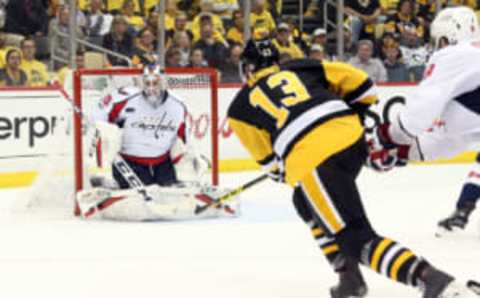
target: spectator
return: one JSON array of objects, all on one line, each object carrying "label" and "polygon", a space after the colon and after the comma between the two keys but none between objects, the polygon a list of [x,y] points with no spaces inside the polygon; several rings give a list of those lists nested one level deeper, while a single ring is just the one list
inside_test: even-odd
[{"label": "spectator", "polygon": [[6,40],[7,42],[6,34],[2,31],[0,31],[0,68],[4,68],[6,63],[6,53],[11,49],[15,47],[9,46],[7,45]]},{"label": "spectator", "polygon": [[147,27],[143,29],[138,33],[138,38],[132,59],[134,65],[143,67],[144,66],[156,63],[157,61],[156,47],[153,33]]},{"label": "spectator", "polygon": [[380,40],[377,44],[377,52],[379,57],[382,61],[386,59],[386,51],[390,48],[394,47],[398,48],[400,46],[399,42],[399,38],[397,34],[389,32],[385,32]]},{"label": "spectator", "polygon": [[324,61],[325,59],[325,52],[323,47],[319,44],[312,44],[312,45],[309,51],[309,57],[310,59],[314,59],[320,61]]},{"label": "spectator", "polygon": [[[134,40],[132,36],[128,31],[128,23],[126,19],[122,15],[118,15],[113,18],[111,29],[109,33],[103,37],[103,47],[120,54],[125,56],[129,58],[132,56],[134,47]],[[128,66],[128,62],[124,59],[121,59],[115,56],[107,55],[107,59],[110,65],[115,66]]]},{"label": "spectator", "polygon": [[278,27],[277,34],[273,41],[273,45],[277,48],[280,54],[284,53],[288,53],[292,59],[304,58],[304,53],[295,43],[291,41],[291,36],[290,29],[289,25],[285,23],[281,23]]},{"label": "spectator", "polygon": [[191,19],[195,17],[200,11],[200,3],[198,3],[202,0],[179,0],[177,5],[180,10],[185,12],[187,15],[189,19]]},{"label": "spectator", "polygon": [[267,9],[265,0],[254,0],[252,4],[252,9],[250,15],[250,23],[252,27],[256,29],[263,28],[267,30],[272,35],[275,30],[276,24],[271,14]]},{"label": "spectator", "polygon": [[283,0],[267,0],[266,6],[267,4],[267,9],[275,20],[280,18],[281,16],[282,8],[283,4]]},{"label": "spectator", "polygon": [[351,18],[351,26],[353,42],[355,44],[361,39],[368,39],[373,40],[374,38],[375,28],[378,18],[381,14],[381,8],[378,0],[370,0],[366,1],[362,0],[349,0],[345,2],[345,11]]},{"label": "spectator", "polygon": [[30,38],[25,38],[21,43],[21,47],[23,58],[20,67],[27,75],[28,83],[29,86],[46,86],[49,81],[49,77],[46,65],[43,63],[35,59],[36,45],[34,40]]},{"label": "spectator", "polygon": [[187,21],[188,23],[187,15],[183,12],[179,12],[176,17],[175,19],[174,28],[171,29],[166,32],[166,39],[168,40],[167,44],[170,43],[176,33],[183,32],[185,32],[189,37],[190,41],[194,40],[193,39],[193,34],[191,30],[187,29]]},{"label": "spectator", "polygon": [[397,7],[399,0],[379,0],[382,11],[382,14],[385,15],[389,16],[395,14],[397,11]]},{"label": "spectator", "polygon": [[419,37],[423,40],[425,34],[425,30],[423,21],[415,15],[415,5],[414,1],[410,0],[400,0],[398,3],[397,13],[393,15],[389,16],[385,24],[385,30],[388,32],[392,32],[401,35],[404,33],[406,26],[410,29],[414,29]]},{"label": "spectator", "polygon": [[193,49],[191,54],[190,61],[190,67],[208,67],[208,64],[204,57],[204,54],[202,49],[200,48],[195,48],[197,49]]},{"label": "spectator", "polygon": [[172,47],[177,47],[180,53],[180,63],[179,61],[180,66],[187,66],[189,63],[191,52],[191,40],[188,34],[184,31],[180,31],[175,34],[173,38]]},{"label": "spectator", "polygon": [[201,23],[201,35],[200,39],[194,44],[194,48],[200,48],[203,52],[206,59],[210,67],[217,67],[220,63],[221,60],[227,58],[227,49],[225,45],[214,38],[214,32],[213,25],[211,19],[207,16],[202,16]]},{"label": "spectator", "polygon": [[244,46],[244,37],[243,33],[244,27],[244,17],[242,12],[238,10],[237,10],[233,12],[232,16],[233,22],[233,26],[229,28],[226,38],[230,45],[237,44]]},{"label": "spectator", "polygon": [[401,44],[400,48],[402,55],[411,77],[415,81],[419,81],[422,79],[425,67],[428,59],[429,53],[427,49],[423,44],[415,29],[406,27],[401,37]]},{"label": "spectator", "polygon": [[285,23],[289,26],[290,36],[290,41],[294,42],[300,49],[304,52],[308,51],[309,46],[309,42],[310,36],[306,33],[301,31],[299,27],[298,28],[297,23],[295,19],[291,17],[287,17],[285,21]]},{"label": "spectator", "polygon": [[142,14],[145,16],[149,15],[151,12],[155,11],[156,7],[158,4],[158,0],[144,0],[143,4],[144,8],[144,10]]},{"label": "spectator", "polygon": [[125,0],[122,6],[122,12],[126,19],[130,27],[131,28],[132,28],[134,32],[133,33],[137,32],[142,28],[145,26],[145,25],[144,21],[142,17],[135,14],[135,5],[134,0]]},{"label": "spectator", "polygon": [[[125,6],[125,1],[130,1],[128,0],[101,0],[105,2],[106,2],[106,7],[107,11],[114,15],[120,14],[123,9],[124,4]],[[140,2],[143,0],[133,0],[134,8],[134,13],[137,14],[141,14],[141,9]]]},{"label": "spectator", "polygon": [[165,15],[165,28],[168,32],[168,30],[172,30],[174,27],[175,19],[178,13],[179,13],[177,5],[177,0],[166,0]]},{"label": "spectator", "polygon": [[328,46],[327,31],[323,28],[319,28],[315,29],[312,35],[310,45],[310,49],[315,45],[319,45],[322,49],[323,60],[324,59],[331,60],[331,58],[327,53]]},{"label": "spectator", "polygon": [[169,67],[181,67],[182,65],[180,64],[181,60],[181,54],[178,48],[174,47],[170,47],[167,51],[165,57],[166,66]]},{"label": "spectator", "polygon": [[26,36],[34,35],[39,36],[44,36],[47,34],[48,24],[47,3],[42,0],[9,0],[6,9],[6,19],[5,30],[6,32],[18,34]]},{"label": "spectator", "polygon": [[0,86],[26,86],[28,81],[26,73],[20,68],[21,60],[21,53],[18,49],[14,49],[14,48],[7,51],[6,56],[6,63],[5,68],[0,69]]},{"label": "spectator", "polygon": [[112,14],[103,13],[102,8],[103,4],[102,0],[90,0],[89,10],[86,13],[86,33],[90,40],[97,44],[103,37],[105,35],[109,32],[113,18]]},{"label": "spectator", "polygon": [[226,43],[226,41],[223,37],[225,30],[223,26],[223,22],[221,18],[213,12],[213,0],[202,0],[201,5],[201,12],[193,19],[192,24],[193,41],[196,42],[200,38],[201,32],[200,34],[201,28],[201,20],[208,16],[211,20],[213,26],[214,32],[214,38],[222,43]]},{"label": "spectator", "polygon": [[[153,34],[155,38],[155,40],[158,40],[158,27],[159,19],[160,17],[158,12],[154,10],[155,11],[150,11],[147,18],[146,19],[145,27],[147,27]],[[165,36],[166,40],[168,40],[168,35]]]},{"label": "spectator", "polygon": [[230,49],[229,58],[223,63],[222,63],[220,68],[221,74],[221,82],[226,83],[234,83],[241,82],[240,73],[239,75],[240,59],[243,51],[242,46],[238,45],[233,45]]},{"label": "spectator", "polygon": [[[50,21],[49,31],[48,35],[50,48],[53,48],[54,50],[53,54],[59,59],[55,61],[54,67],[56,71],[57,70],[66,64],[69,59],[70,55],[70,28],[69,24],[70,12],[69,8],[66,6],[62,6],[59,10],[56,18]],[[76,30],[77,38],[83,39],[84,37],[83,31],[77,27]]]},{"label": "spectator", "polygon": [[234,11],[239,9],[239,4],[238,6],[237,0],[214,0],[213,3],[213,12],[218,15],[224,20],[230,20]]},{"label": "spectator", "polygon": [[[73,82],[72,69],[67,65],[62,68],[57,72],[57,76],[55,80],[63,86],[65,90],[72,90],[73,86]],[[78,49],[76,53],[75,61],[76,65],[76,69],[81,69],[85,68],[85,53],[82,49]]]},{"label": "spectator", "polygon": [[371,78],[375,82],[383,82],[387,81],[387,75],[386,70],[382,62],[377,58],[372,58],[373,52],[373,45],[372,41],[368,40],[362,40],[358,42],[358,46],[357,55],[353,57],[349,60],[349,64],[350,64],[365,71]]},{"label": "spectator", "polygon": [[284,64],[292,60],[292,58],[290,54],[286,52],[282,53],[280,53],[279,56],[279,64]]},{"label": "spectator", "polygon": [[[48,8],[47,12],[49,19],[54,18],[61,5],[60,6],[60,1],[62,0],[48,0]],[[1,0],[7,2],[10,0]]]},{"label": "spectator", "polygon": [[325,48],[327,45],[327,31],[323,28],[316,28],[312,35],[311,44],[317,44]]},{"label": "spectator", "polygon": [[405,82],[409,81],[409,74],[406,66],[400,58],[400,52],[398,47],[390,47],[386,49],[385,55],[386,53],[386,58],[384,61],[384,65],[386,69],[387,73],[388,81],[391,82]]}]

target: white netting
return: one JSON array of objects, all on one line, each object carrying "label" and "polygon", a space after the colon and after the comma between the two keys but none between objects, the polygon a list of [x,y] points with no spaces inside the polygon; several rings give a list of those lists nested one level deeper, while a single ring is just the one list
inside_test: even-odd
[{"label": "white netting", "polygon": [[[66,116],[69,120],[63,128],[58,130],[54,140],[50,145],[56,148],[62,148],[61,154],[51,154],[44,159],[38,167],[40,173],[34,183],[29,196],[26,200],[20,200],[16,209],[21,210],[37,211],[42,214],[45,210],[48,214],[71,215],[74,208],[75,178],[79,174],[74,165],[74,143],[73,114],[80,115],[73,112],[75,106],[70,102],[64,100],[62,107]],[[213,149],[212,120],[217,118],[212,116],[212,91],[211,76],[207,73],[186,73],[167,74],[168,88],[183,100],[189,111],[188,120],[190,137],[198,153],[202,155],[210,164],[214,164],[216,157]],[[140,86],[139,70],[131,70],[135,73],[119,74],[94,74],[82,75],[81,84],[82,98],[81,96],[82,114],[87,117],[95,104],[102,98],[117,88],[132,86]],[[92,175],[101,175],[110,179],[111,165],[97,165],[98,158],[95,146],[95,130],[84,121],[81,140],[82,144],[81,150],[83,162],[81,168],[83,173],[82,180],[83,188],[89,188]],[[218,173],[212,170],[202,182],[213,182]],[[68,94],[73,94],[72,90],[66,90]]]}]

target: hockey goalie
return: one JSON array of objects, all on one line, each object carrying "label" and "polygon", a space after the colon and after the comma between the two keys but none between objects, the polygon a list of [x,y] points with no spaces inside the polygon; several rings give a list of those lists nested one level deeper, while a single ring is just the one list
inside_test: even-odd
[{"label": "hockey goalie", "polygon": [[187,138],[187,109],[179,98],[167,89],[165,76],[158,66],[146,66],[142,76],[142,88],[134,87],[119,88],[105,97],[95,106],[91,116],[90,122],[95,124],[95,135],[92,144],[101,143],[103,163],[111,166],[111,176],[98,174],[89,177],[91,188],[77,192],[76,199],[82,218],[89,218],[133,221],[189,219],[211,217],[232,217],[238,214],[238,198],[229,199],[228,204],[219,204],[214,200],[229,190],[200,183],[202,177],[208,170],[208,162],[198,156]]}]

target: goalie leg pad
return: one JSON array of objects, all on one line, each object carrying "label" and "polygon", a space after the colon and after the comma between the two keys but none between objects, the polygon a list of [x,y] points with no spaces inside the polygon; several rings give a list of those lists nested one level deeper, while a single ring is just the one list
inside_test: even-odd
[{"label": "goalie leg pad", "polygon": [[210,203],[212,199],[208,192],[202,191],[201,187],[161,187],[157,185],[152,185],[144,188],[141,192],[135,189],[122,190],[97,189],[82,191],[77,194],[77,200],[83,218],[89,218],[130,221],[173,220],[184,220],[200,218],[232,217],[237,216],[239,208],[238,200],[234,200],[217,208],[209,208],[203,213],[197,216],[195,213],[196,208],[201,205]]}]

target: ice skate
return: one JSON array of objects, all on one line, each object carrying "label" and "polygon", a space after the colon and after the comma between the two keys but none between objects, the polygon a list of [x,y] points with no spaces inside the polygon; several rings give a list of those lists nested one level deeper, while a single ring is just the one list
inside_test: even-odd
[{"label": "ice skate", "polygon": [[476,294],[475,290],[480,290],[480,286],[477,282],[471,281],[466,285],[463,285],[454,280],[454,278],[446,273],[431,267],[427,273],[424,279],[424,285],[423,298],[476,298],[480,297],[480,296]]},{"label": "ice skate", "polygon": [[442,220],[438,224],[438,229],[436,235],[437,237],[441,237],[447,234],[452,233],[456,233],[460,231],[465,229],[466,225],[467,225],[469,216],[474,209],[470,207],[466,207],[464,208],[460,208],[456,209],[454,213],[450,216]]},{"label": "ice skate", "polygon": [[358,298],[365,297],[367,293],[367,286],[364,280],[358,264],[355,264],[347,267],[344,272],[339,272],[339,283],[335,286],[330,289],[331,298]]}]

